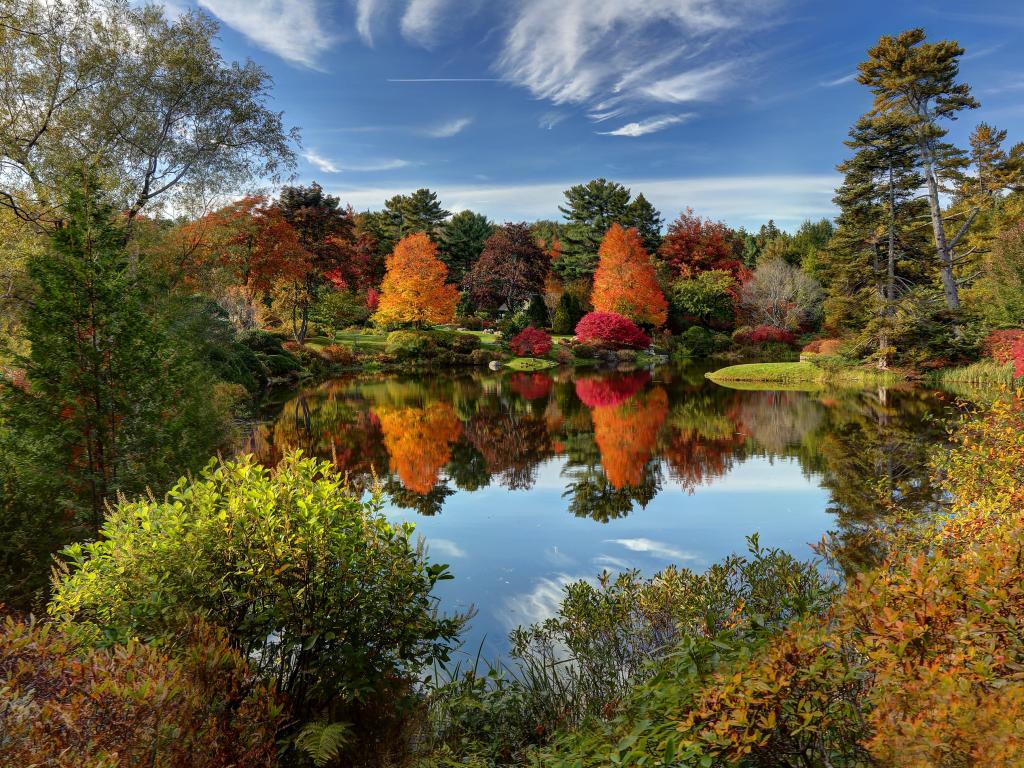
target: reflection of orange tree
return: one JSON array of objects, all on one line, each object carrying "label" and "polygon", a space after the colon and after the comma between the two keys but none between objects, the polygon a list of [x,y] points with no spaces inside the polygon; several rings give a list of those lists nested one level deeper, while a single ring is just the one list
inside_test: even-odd
[{"label": "reflection of orange tree", "polygon": [[637,486],[641,483],[644,468],[650,461],[657,443],[658,435],[668,410],[668,398],[664,388],[656,387],[648,392],[637,395],[618,405],[599,405],[592,410],[595,440],[600,450],[602,464],[609,482],[617,489]]},{"label": "reflection of orange tree", "polygon": [[391,467],[406,488],[420,494],[427,494],[436,485],[441,468],[449,461],[451,454],[450,444],[458,440],[463,430],[451,405],[447,403],[435,402],[423,407],[390,408],[380,407],[375,409],[383,434],[384,443],[391,459]]}]

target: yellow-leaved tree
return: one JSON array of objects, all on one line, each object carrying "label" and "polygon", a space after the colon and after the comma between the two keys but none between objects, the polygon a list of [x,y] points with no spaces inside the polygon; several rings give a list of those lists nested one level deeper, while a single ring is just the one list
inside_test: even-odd
[{"label": "yellow-leaved tree", "polygon": [[412,324],[418,327],[426,323],[447,323],[453,320],[459,292],[455,286],[446,283],[448,270],[445,264],[437,258],[437,246],[424,233],[416,233],[405,237],[398,243],[386,261],[386,273],[382,283],[378,308],[372,319],[376,324],[386,326]]}]

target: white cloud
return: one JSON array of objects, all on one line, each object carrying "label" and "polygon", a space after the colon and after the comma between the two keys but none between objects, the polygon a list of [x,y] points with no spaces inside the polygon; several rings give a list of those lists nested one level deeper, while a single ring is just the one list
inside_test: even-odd
[{"label": "white cloud", "polygon": [[378,14],[383,4],[380,0],[355,0],[356,16],[356,30],[362,40],[369,46],[373,46],[373,34],[372,29],[375,18]]},{"label": "white cloud", "polygon": [[[834,174],[792,175],[685,177],[651,179],[626,177],[619,180],[635,192],[642,192],[670,220],[689,205],[695,207],[701,215],[723,220],[734,226],[759,226],[772,217],[780,227],[795,230],[804,219],[835,215],[835,208],[831,201],[841,177]],[[409,177],[392,185],[370,188],[365,186],[333,187],[331,191],[359,210],[380,208],[387,198],[427,185],[435,190],[448,209],[464,208],[478,211],[497,221],[517,221],[550,218],[563,201],[563,191],[580,179],[571,179],[542,183],[497,185],[493,184],[438,184],[425,177]]]},{"label": "white cloud", "polygon": [[456,542],[442,538],[428,538],[427,545],[430,554],[435,555],[452,558],[465,558],[467,553]]},{"label": "white cloud", "polygon": [[337,173],[341,170],[334,162],[312,150],[308,150],[302,154],[306,160],[324,173]]},{"label": "white cloud", "polygon": [[438,29],[441,25],[442,13],[449,0],[410,0],[401,20],[401,32],[407,41],[425,47],[431,47],[436,41]]},{"label": "white cloud", "polygon": [[568,116],[566,112],[551,111],[542,115],[538,122],[539,127],[549,130],[553,129],[557,125],[565,120]]},{"label": "white cloud", "polygon": [[620,545],[631,551],[648,554],[664,559],[678,562],[700,560],[699,556],[673,547],[663,542],[641,537],[637,538],[609,539],[605,542]]},{"label": "white cloud", "polygon": [[844,76],[832,80],[824,81],[819,84],[823,87],[833,87],[853,82],[857,78],[857,73],[851,73]]},{"label": "white cloud", "polygon": [[598,132],[604,135],[632,137],[638,137],[659,131],[682,122],[693,116],[689,114],[682,115],[667,115],[654,117],[635,122],[628,123],[612,131]]},{"label": "white cloud", "polygon": [[460,133],[473,122],[473,118],[469,117],[464,117],[455,119],[426,130],[425,134],[433,138],[450,138]]},{"label": "white cloud", "polygon": [[326,15],[317,0],[197,0],[200,6],[249,39],[256,45],[294,64],[314,69],[320,69],[319,58],[334,42],[333,36],[327,32]]},{"label": "white cloud", "polygon": [[599,113],[631,104],[655,101],[676,103],[710,98],[741,77],[741,59],[729,51],[730,44],[755,30],[780,0],[569,0],[524,0],[508,31],[496,67],[505,78],[528,89],[535,96],[560,104],[585,104]]}]

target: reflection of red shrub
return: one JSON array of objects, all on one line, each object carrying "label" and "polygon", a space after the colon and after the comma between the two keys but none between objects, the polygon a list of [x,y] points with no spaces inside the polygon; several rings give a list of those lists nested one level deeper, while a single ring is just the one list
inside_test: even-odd
[{"label": "reflection of red shrub", "polygon": [[546,355],[551,349],[552,343],[549,335],[543,331],[532,327],[527,327],[510,340],[509,345],[512,352],[518,356],[531,356],[536,357]]},{"label": "reflection of red shrub", "polygon": [[527,401],[546,397],[551,391],[553,384],[551,377],[546,374],[538,372],[532,373],[514,372],[510,378],[510,388]]},{"label": "reflection of red shrub", "polygon": [[762,325],[746,332],[738,333],[733,334],[733,340],[741,344],[754,344],[775,343],[794,344],[796,339],[794,333],[788,330],[772,326]]},{"label": "reflection of red shrub", "polygon": [[650,339],[632,320],[613,312],[591,312],[583,317],[576,326],[576,335],[579,341],[605,347],[616,348],[646,348],[650,343]]},{"label": "reflection of red shrub", "polygon": [[623,403],[644,388],[651,380],[650,374],[645,371],[638,371],[631,374],[606,377],[595,377],[577,380],[575,387],[577,396],[584,404],[591,408],[616,405]]},{"label": "reflection of red shrub", "polygon": [[986,354],[995,361],[1004,364],[1014,360],[1013,347],[1024,339],[1024,330],[1018,329],[992,331],[984,340],[984,349]]}]

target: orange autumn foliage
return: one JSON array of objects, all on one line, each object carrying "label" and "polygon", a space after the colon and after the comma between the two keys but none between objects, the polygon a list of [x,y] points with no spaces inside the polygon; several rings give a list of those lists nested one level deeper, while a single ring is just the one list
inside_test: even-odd
[{"label": "orange autumn foliage", "polygon": [[656,326],[662,326],[667,318],[667,302],[657,282],[655,270],[649,255],[643,247],[639,234],[635,228],[625,229],[616,223],[612,225],[603,238],[599,251],[599,262],[594,277],[592,301],[595,311],[614,312],[627,317],[636,322]]},{"label": "orange autumn foliage", "polygon": [[372,320],[379,325],[446,323],[453,321],[459,292],[455,286],[446,283],[448,272],[447,266],[437,257],[437,247],[426,234],[417,233],[402,238],[386,261],[386,273],[382,283],[378,307]]},{"label": "orange autumn foliage", "polygon": [[598,406],[592,410],[595,440],[600,450],[602,465],[609,483],[617,489],[640,486],[644,468],[651,459],[656,447],[658,435],[668,411],[668,398],[664,388],[656,387],[648,392],[637,395],[618,405]]},{"label": "orange autumn foliage", "polygon": [[391,467],[406,488],[422,495],[429,493],[437,483],[439,472],[451,458],[450,444],[456,442],[462,434],[462,427],[451,405],[443,402],[435,402],[423,407],[411,407],[392,409],[379,409],[375,411],[379,419],[384,443],[391,460]]}]

